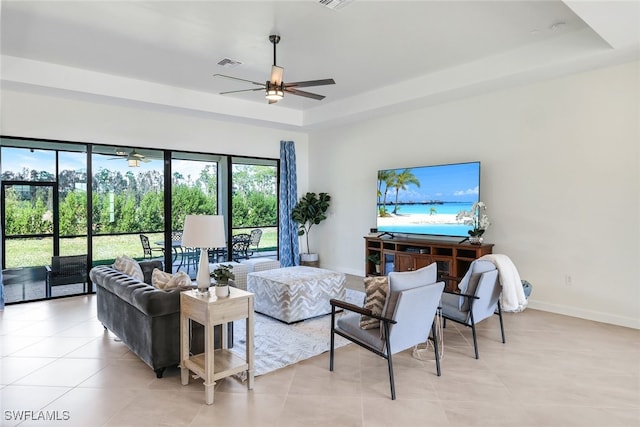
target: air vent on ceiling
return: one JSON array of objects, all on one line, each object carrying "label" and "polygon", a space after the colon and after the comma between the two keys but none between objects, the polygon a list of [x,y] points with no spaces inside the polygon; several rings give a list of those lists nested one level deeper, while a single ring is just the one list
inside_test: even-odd
[{"label": "air vent on ceiling", "polygon": [[321,5],[333,10],[341,9],[353,1],[354,0],[317,0],[317,2]]},{"label": "air vent on ceiling", "polygon": [[239,66],[237,65],[242,65],[242,62],[228,58],[222,58],[217,64],[222,67],[227,68],[233,68]]}]

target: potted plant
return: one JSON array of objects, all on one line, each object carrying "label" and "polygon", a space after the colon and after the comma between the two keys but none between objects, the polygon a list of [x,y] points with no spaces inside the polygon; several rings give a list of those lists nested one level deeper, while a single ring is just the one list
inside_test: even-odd
[{"label": "potted plant", "polygon": [[300,254],[301,258],[301,265],[307,265],[318,266],[318,254],[309,252],[309,233],[312,226],[320,223],[327,218],[326,213],[328,209],[331,198],[327,193],[321,193],[317,194],[312,192],[307,192],[298,202],[291,212],[292,219],[299,224],[298,236],[306,235],[306,252]]},{"label": "potted plant", "polygon": [[470,237],[468,238],[471,244],[481,244],[483,241],[483,235],[486,230],[491,224],[487,215],[483,212],[487,210],[485,203],[481,201],[474,203],[469,211],[461,211],[457,214],[456,218],[458,222],[462,222],[463,224],[472,226],[472,229],[468,231]]},{"label": "potted plant", "polygon": [[376,274],[380,274],[380,267],[381,261],[380,254],[376,252],[377,253],[372,253],[367,256],[366,259],[370,262],[374,264]]},{"label": "potted plant", "polygon": [[231,270],[233,269],[233,265],[229,264],[225,265],[224,264],[220,264],[209,274],[216,282],[215,286],[216,296],[229,296],[229,281],[235,279],[235,275]]}]

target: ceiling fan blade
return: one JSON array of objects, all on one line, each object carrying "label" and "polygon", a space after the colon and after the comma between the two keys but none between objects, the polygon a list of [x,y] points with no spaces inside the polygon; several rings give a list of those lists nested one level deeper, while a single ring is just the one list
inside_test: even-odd
[{"label": "ceiling fan blade", "polygon": [[242,81],[254,84],[255,85],[259,85],[264,87],[264,83],[260,83],[244,79],[226,75],[220,74],[213,74],[214,77],[220,77],[235,80]]},{"label": "ceiling fan blade", "polygon": [[298,82],[289,83],[285,83],[284,86],[285,88],[296,87],[304,87],[315,86],[328,85],[335,84],[335,81],[332,79],[323,79],[319,80],[315,80]]},{"label": "ceiling fan blade", "polygon": [[282,82],[283,73],[284,69],[281,67],[274,65],[272,67],[271,73],[270,82],[276,85],[280,85]]},{"label": "ceiling fan blade", "polygon": [[265,90],[264,84],[263,87],[259,88],[251,89],[238,90],[232,91],[221,92],[218,94],[227,94],[244,92],[255,91]]},{"label": "ceiling fan blade", "polygon": [[312,93],[303,91],[297,90],[293,88],[285,87],[283,92],[292,93],[290,94],[311,98],[317,100],[321,100],[325,98],[325,96]]}]

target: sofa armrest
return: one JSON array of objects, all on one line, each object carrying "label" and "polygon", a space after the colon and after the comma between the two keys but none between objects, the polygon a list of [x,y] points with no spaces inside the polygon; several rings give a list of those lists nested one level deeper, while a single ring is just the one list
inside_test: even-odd
[{"label": "sofa armrest", "polygon": [[154,269],[157,268],[162,271],[163,269],[163,263],[160,261],[140,261],[139,264],[142,270],[144,277],[144,282],[151,285],[152,283],[152,274]]}]

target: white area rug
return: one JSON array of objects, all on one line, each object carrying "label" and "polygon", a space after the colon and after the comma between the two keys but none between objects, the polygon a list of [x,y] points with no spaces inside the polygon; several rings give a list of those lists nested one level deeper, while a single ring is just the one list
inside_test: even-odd
[{"label": "white area rug", "polygon": [[[255,376],[262,375],[267,373],[312,357],[330,350],[331,314],[288,325],[282,322],[260,314],[256,313],[254,317],[255,361]],[[245,352],[245,320],[234,322],[234,343],[233,352],[244,358]],[[361,306],[364,299],[363,292],[347,289],[346,298],[348,302]],[[350,341],[335,335],[335,348],[346,345]]]}]

